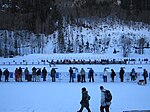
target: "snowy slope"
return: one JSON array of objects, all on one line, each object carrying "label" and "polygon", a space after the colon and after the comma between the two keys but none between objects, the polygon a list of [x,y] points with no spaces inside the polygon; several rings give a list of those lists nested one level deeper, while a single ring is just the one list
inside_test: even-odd
[{"label": "snowy slope", "polygon": [[[88,41],[90,45],[91,50],[93,45],[96,45],[100,47],[97,49],[101,49],[96,53],[105,53],[100,51],[104,48],[106,48],[106,51],[111,48],[115,48],[122,52],[121,50],[120,43],[120,39],[123,35],[127,38],[129,38],[133,40],[132,45],[132,47],[137,46],[138,46],[138,41],[140,38],[144,38],[146,42],[145,44],[149,43],[150,39],[149,37],[150,35],[150,25],[140,22],[129,22],[125,23],[122,21],[118,19],[117,19],[114,21],[110,20],[106,18],[106,21],[105,19],[103,20],[97,19],[99,20],[82,20],[81,18],[81,24],[79,25],[71,25],[66,23],[66,25],[64,22],[64,27],[63,32],[64,30],[64,36],[66,44],[68,44],[68,40],[70,40],[73,45],[73,50],[75,53],[80,51],[76,51],[76,47],[79,45],[77,44],[81,45],[83,39],[84,44],[86,47],[86,42]],[[57,50],[58,45],[54,43],[57,43],[57,39],[52,37],[54,37],[54,34],[58,39],[58,33],[57,31],[53,34],[48,37],[51,37],[44,50],[48,52],[45,53],[52,53],[54,49],[55,46]],[[95,41],[95,38],[98,38],[97,43]],[[89,52],[94,52],[92,50]],[[108,42],[108,45],[105,44]],[[98,44],[98,43],[100,42],[101,44]]]}]

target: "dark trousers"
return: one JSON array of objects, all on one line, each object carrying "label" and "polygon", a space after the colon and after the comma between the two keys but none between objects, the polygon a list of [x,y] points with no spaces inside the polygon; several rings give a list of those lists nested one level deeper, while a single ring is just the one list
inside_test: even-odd
[{"label": "dark trousers", "polygon": [[105,106],[100,106],[100,112],[104,112],[104,108],[105,110],[105,112],[109,112],[109,105]]},{"label": "dark trousers", "polygon": [[1,76],[3,75],[0,75],[0,82],[1,80]]},{"label": "dark trousers", "polygon": [[85,79],[85,75],[81,75],[82,77],[81,83],[82,82],[86,82]]},{"label": "dark trousers", "polygon": [[112,82],[114,82],[114,77],[110,77],[112,78]]},{"label": "dark trousers", "polygon": [[46,75],[43,75],[43,81],[46,81]]},{"label": "dark trousers", "polygon": [[80,110],[77,112],[82,112],[85,107],[88,111],[88,112],[92,112],[91,111],[89,107],[88,105],[87,107],[81,106]]},{"label": "dark trousers", "polygon": [[73,74],[70,74],[70,81],[69,82],[71,82],[71,81],[74,82]]},{"label": "dark trousers", "polygon": [[55,82],[55,76],[52,76],[52,82]]},{"label": "dark trousers", "polygon": [[5,76],[5,83],[7,81],[8,83],[8,80],[9,76]]},{"label": "dark trousers", "polygon": [[92,75],[94,74],[90,75],[90,79],[89,82],[91,82],[91,79],[93,83],[94,81],[94,75]]},{"label": "dark trousers", "polygon": [[147,83],[146,77],[145,76],[144,79],[146,85]]},{"label": "dark trousers", "polygon": [[104,83],[105,82],[107,82],[107,76],[103,76]]},{"label": "dark trousers", "polygon": [[77,82],[80,82],[81,80],[81,76],[79,75],[77,75]]},{"label": "dark trousers", "polygon": [[121,77],[121,81],[122,83],[124,79],[122,78],[124,77]]}]

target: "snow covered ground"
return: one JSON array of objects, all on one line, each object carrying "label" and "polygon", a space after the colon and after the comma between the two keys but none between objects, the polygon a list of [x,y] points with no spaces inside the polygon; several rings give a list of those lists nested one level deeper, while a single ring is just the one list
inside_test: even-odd
[{"label": "snow covered ground", "polygon": [[[81,89],[82,87],[86,87],[91,97],[90,103],[90,107],[92,111],[93,112],[99,112],[100,100],[101,96],[99,88],[100,85],[102,85],[106,88],[111,90],[113,97],[112,103],[110,108],[110,112],[122,112],[125,110],[150,110],[149,103],[150,105],[149,89],[150,91],[150,83],[145,86],[140,86],[136,84],[138,83],[132,82],[126,82],[122,83],[118,82],[112,83],[111,82],[105,83],[101,82],[97,83],[82,83],[56,82],[54,83],[46,81],[48,82],[23,82],[19,83],[15,82],[7,82],[9,83],[1,82],[0,85],[0,91],[1,89],[0,96],[0,112],[75,112],[80,108],[80,104],[79,104],[81,97]],[[82,111],[86,112],[86,110]]]},{"label": "snow covered ground", "polygon": [[[3,71],[6,67],[12,72],[14,72],[15,68],[20,66],[23,68],[28,67],[30,72],[33,66],[37,66],[35,67],[40,68],[46,67],[49,73],[50,71],[52,67],[57,67],[57,72],[61,73],[62,76],[58,78],[56,82],[52,82],[49,75],[46,82],[40,81],[42,82],[27,82],[23,80],[23,82],[15,82],[13,77],[9,82],[4,82],[4,78],[0,85],[0,112],[75,112],[80,109],[81,91],[81,87],[86,87],[91,97],[90,103],[90,107],[93,112],[99,112],[100,101],[101,95],[99,88],[102,84],[106,89],[108,89],[112,92],[113,98],[112,103],[110,108],[110,112],[122,112],[126,110],[150,110],[149,103],[150,105],[150,99],[149,95],[150,85],[149,80],[147,85],[141,86],[137,84],[138,79],[133,82],[126,80],[131,69],[134,68],[141,75],[145,67],[150,72],[150,68],[149,64],[145,64],[115,65],[84,65],[53,65],[52,66],[46,65],[0,65],[0,67]],[[83,67],[88,73],[89,68],[93,68],[95,72],[95,83],[89,83],[86,75],[86,83],[77,83],[76,81],[73,83],[69,83],[69,76],[68,71],[70,66],[76,67],[80,70]],[[125,82],[121,83],[118,74],[117,75],[114,83],[111,82],[110,77],[107,83],[103,83],[102,76],[102,72],[105,67],[107,67],[108,71],[113,68],[117,73],[120,69],[120,67],[124,67],[126,72],[125,77]],[[20,57],[9,59],[0,58],[0,62],[13,62],[14,59],[18,63],[24,59],[28,61],[32,60],[36,61],[40,59],[49,59],[50,55],[30,55],[26,57]],[[63,56],[56,56],[55,54],[54,58],[63,58]],[[85,55],[83,57],[89,57],[91,56]],[[86,112],[86,110],[82,111]],[[140,57],[135,57],[138,58]]]}]

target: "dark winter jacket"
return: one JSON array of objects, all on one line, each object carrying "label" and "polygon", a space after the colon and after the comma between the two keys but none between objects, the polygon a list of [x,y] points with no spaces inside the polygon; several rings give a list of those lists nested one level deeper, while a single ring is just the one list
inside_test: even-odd
[{"label": "dark winter jacket", "polygon": [[89,72],[90,75],[93,75],[94,73],[93,69],[90,69]]},{"label": "dark winter jacket", "polygon": [[120,78],[123,78],[124,73],[125,73],[123,69],[121,69],[119,75],[120,73]]},{"label": "dark winter jacket", "polygon": [[41,70],[40,68],[37,72],[37,76],[41,75]]},{"label": "dark winter jacket", "polygon": [[73,69],[71,67],[69,70],[70,75],[71,74],[73,74]]},{"label": "dark winter jacket", "polygon": [[47,71],[44,67],[42,71],[43,76],[46,76],[47,75]]},{"label": "dark winter jacket", "polygon": [[9,71],[6,69],[4,72],[5,77],[8,77],[9,75]]},{"label": "dark winter jacket", "polygon": [[145,78],[149,77],[148,76],[148,72],[145,70],[144,69],[143,76]]},{"label": "dark winter jacket", "polygon": [[18,73],[21,77],[22,73],[22,69],[23,68],[19,67],[18,72]]},{"label": "dark winter jacket", "polygon": [[37,70],[34,66],[32,69],[32,75],[36,75],[36,70]]},{"label": "dark winter jacket", "polygon": [[0,68],[0,76],[2,76],[2,70]]},{"label": "dark winter jacket", "polygon": [[53,68],[52,67],[51,73],[51,77],[54,77],[56,73],[56,70]]},{"label": "dark winter jacket", "polygon": [[90,101],[89,96],[87,91],[83,91],[82,94],[82,99],[80,103],[83,107],[88,107],[89,105],[89,99]]},{"label": "dark winter jacket", "polygon": [[113,69],[111,73],[111,78],[113,78],[117,75],[116,74]]},{"label": "dark winter jacket", "polygon": [[29,72],[27,68],[24,70],[24,74],[26,75],[29,75]]}]

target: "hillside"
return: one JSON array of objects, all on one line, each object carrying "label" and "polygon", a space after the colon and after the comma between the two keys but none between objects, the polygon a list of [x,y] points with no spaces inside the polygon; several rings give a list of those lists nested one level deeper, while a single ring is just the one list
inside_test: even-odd
[{"label": "hillside", "polygon": [[44,54],[55,53],[97,53],[104,54],[107,52],[111,52],[113,53],[114,51],[119,52],[124,56],[128,56],[128,54],[133,53],[143,54],[147,52],[142,51],[149,48],[150,34],[150,25],[140,22],[134,22],[132,21],[128,22],[122,21],[116,17],[109,17],[104,19],[94,18],[90,19],[88,18],[78,19],[78,24],[72,23],[68,24],[65,19],[67,19],[65,17],[62,24],[62,28],[61,30],[57,30],[52,34],[47,36],[44,34],[39,34],[37,35],[31,32],[25,31],[13,31],[1,30],[0,33],[1,39],[0,43],[1,47],[0,46],[1,55],[7,55],[11,54],[16,55],[24,55],[36,53]]}]

